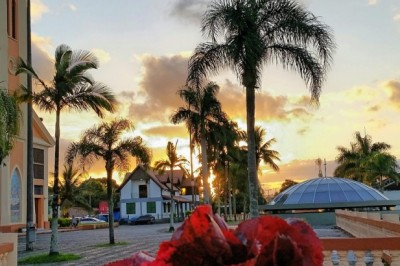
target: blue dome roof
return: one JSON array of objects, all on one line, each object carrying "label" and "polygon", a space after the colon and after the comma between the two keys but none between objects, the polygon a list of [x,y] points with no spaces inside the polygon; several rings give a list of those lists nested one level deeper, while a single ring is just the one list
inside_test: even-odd
[{"label": "blue dome roof", "polygon": [[322,177],[324,178],[317,178],[305,181],[289,188],[277,195],[269,205],[303,204],[346,203],[358,202],[385,201],[389,199],[377,190],[359,182],[350,179],[344,178]]}]

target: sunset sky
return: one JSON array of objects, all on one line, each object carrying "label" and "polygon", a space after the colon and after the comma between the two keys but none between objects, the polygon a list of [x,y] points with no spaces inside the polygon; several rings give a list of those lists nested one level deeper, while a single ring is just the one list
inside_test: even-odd
[{"label": "sunset sky", "polygon": [[[374,142],[383,141],[392,145],[391,153],[400,159],[400,0],[302,0],[302,4],[332,28],[337,46],[332,65],[322,90],[319,108],[310,107],[308,89],[297,73],[283,70],[281,66],[270,65],[264,68],[261,87],[256,96],[256,124],[266,129],[268,139],[274,138],[278,141],[271,147],[281,153],[280,173],[272,173],[267,167],[263,167],[260,180],[266,190],[276,187],[285,179],[303,180],[316,177],[319,172],[314,162],[318,158],[327,159],[327,175],[331,176],[335,167],[336,147],[340,145],[348,147],[356,130],[371,135]],[[74,49],[92,50],[100,60],[100,68],[91,72],[95,79],[108,85],[116,93],[120,105],[117,113],[105,118],[122,117],[132,120],[135,126],[133,134],[142,136],[153,153],[153,161],[165,158],[165,149],[168,141],[178,141],[178,153],[189,157],[187,132],[183,125],[174,127],[169,121],[169,117],[182,103],[176,93],[185,83],[187,72],[187,61],[197,44],[204,41],[200,31],[201,17],[210,0],[119,0],[115,1],[97,0],[32,0],[32,36],[33,64],[41,76],[47,79],[52,78],[54,51],[59,44],[66,44]],[[235,75],[230,70],[209,78],[221,86],[218,97],[225,112],[245,130],[245,94]],[[61,119],[62,155],[70,141],[77,140],[82,131],[100,122],[93,112],[77,113],[62,113]],[[55,115],[38,112],[50,133],[54,136]],[[103,175],[103,163],[91,168],[91,175],[99,177]],[[55,151],[49,151],[52,158]]]}]

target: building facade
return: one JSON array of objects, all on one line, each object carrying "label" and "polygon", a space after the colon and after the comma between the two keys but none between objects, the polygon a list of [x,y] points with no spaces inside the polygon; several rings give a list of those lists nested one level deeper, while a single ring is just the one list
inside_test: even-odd
[{"label": "building facade", "polygon": [[[150,169],[146,169],[139,165],[131,173],[127,174],[119,189],[120,193],[120,206],[121,218],[132,218],[147,214],[151,214],[157,219],[166,219],[170,217],[171,213],[171,207],[170,203],[171,195],[170,189],[171,187],[171,183],[166,174],[160,175]],[[192,194],[188,193],[189,188],[185,187],[186,182],[181,174],[181,171],[175,170],[174,171],[173,198],[176,206],[175,209],[175,217],[183,217],[187,211],[192,210],[193,200]],[[193,195],[196,203],[199,199],[199,195]]]},{"label": "building facade", "polygon": [[[0,232],[14,232],[26,225],[27,185],[27,126],[26,122],[27,112],[27,104],[20,104],[21,116],[20,132],[15,141],[13,149],[11,153],[0,166]],[[15,76],[15,65],[19,57],[23,58],[26,62],[27,54],[27,0],[0,0],[0,88],[7,90],[9,94],[13,94],[19,87],[21,83],[26,86],[27,78],[25,75]],[[32,122],[33,130],[34,184],[34,222],[37,228],[44,228],[48,226],[48,149],[54,145],[54,140],[44,126],[40,118],[33,112]]]}]

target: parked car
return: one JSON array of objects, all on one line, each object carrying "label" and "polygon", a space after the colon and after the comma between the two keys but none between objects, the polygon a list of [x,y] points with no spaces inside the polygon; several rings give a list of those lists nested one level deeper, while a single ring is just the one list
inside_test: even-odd
[{"label": "parked car", "polygon": [[133,225],[140,224],[151,224],[155,222],[155,217],[149,214],[148,214],[137,217],[131,218],[128,223],[129,224]]},{"label": "parked car", "polygon": [[96,223],[106,223],[105,221],[98,219],[94,217],[83,217],[85,218],[81,218],[79,222],[81,224]]}]

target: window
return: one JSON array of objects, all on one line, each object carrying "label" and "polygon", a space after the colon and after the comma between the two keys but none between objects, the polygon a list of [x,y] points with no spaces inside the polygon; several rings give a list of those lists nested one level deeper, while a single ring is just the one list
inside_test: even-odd
[{"label": "window", "polygon": [[126,203],[126,213],[129,214],[136,214],[136,205],[133,201],[133,203]]},{"label": "window", "polygon": [[147,185],[139,185],[139,198],[147,198]]},{"label": "window", "polygon": [[147,202],[147,213],[156,213],[156,202]]},{"label": "window", "polygon": [[44,179],[44,150],[35,148],[33,150],[34,174],[34,178],[37,179]]},{"label": "window", "polygon": [[43,186],[39,185],[34,185],[34,194],[37,195],[43,195]]},{"label": "window", "polygon": [[9,8],[9,0],[6,0],[7,4],[7,10],[6,8],[7,16],[7,31],[9,37],[10,35],[10,23]]},{"label": "window", "polygon": [[16,39],[17,33],[17,24],[16,26],[17,20],[17,12],[16,1],[14,0],[12,0],[11,15],[11,32],[12,38]]}]

